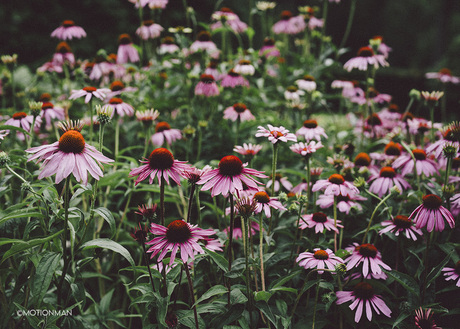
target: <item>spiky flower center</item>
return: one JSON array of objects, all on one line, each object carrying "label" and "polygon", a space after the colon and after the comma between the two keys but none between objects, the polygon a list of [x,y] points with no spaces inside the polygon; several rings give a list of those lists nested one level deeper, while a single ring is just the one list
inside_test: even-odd
[{"label": "spiky flower center", "polygon": [[328,178],[329,182],[335,184],[340,185],[344,183],[345,181],[343,176],[339,174],[333,174]]},{"label": "spiky flower center", "polygon": [[350,201],[350,197],[347,195],[343,196],[345,195],[339,194],[337,197],[337,203],[342,202],[340,201],[346,202]]},{"label": "spiky flower center", "polygon": [[370,57],[374,56],[374,51],[369,47],[361,47],[357,53],[359,57]]},{"label": "spiky flower center", "polygon": [[150,154],[149,159],[149,164],[150,168],[162,170],[169,169],[173,166],[174,162],[174,158],[171,152],[165,148],[157,148]]},{"label": "spiky flower center", "polygon": [[170,130],[171,128],[171,127],[167,122],[163,121],[164,122],[159,122],[156,126],[155,131],[157,132],[161,132],[166,130]]},{"label": "spiky flower center", "polygon": [[143,23],[144,26],[150,26],[154,24],[154,21],[150,19],[148,20],[144,20]]},{"label": "spiky flower center", "polygon": [[28,115],[24,112],[16,112],[18,113],[14,113],[12,116],[13,119],[16,120],[20,120],[26,117]]},{"label": "spiky flower center", "polygon": [[197,37],[197,40],[200,41],[204,42],[211,41],[211,34],[209,32],[205,31],[201,31],[201,33],[200,31]]},{"label": "spiky flower center", "polygon": [[389,142],[385,147],[384,152],[386,155],[397,156],[401,155],[401,146],[398,144],[393,142]]},{"label": "spiky flower center", "polygon": [[169,36],[167,36],[163,38],[162,41],[163,44],[174,44],[174,38]]},{"label": "spiky flower center", "polygon": [[59,150],[65,153],[71,153],[78,154],[82,153],[85,147],[85,141],[82,135],[79,131],[75,130],[68,130],[60,137],[58,145]]},{"label": "spiky flower center", "polygon": [[230,8],[226,7],[223,7],[219,10],[222,12],[229,13],[233,13],[233,12]]},{"label": "spiky flower center", "polygon": [[282,137],[283,135],[284,137],[283,133],[277,130],[272,130],[274,131],[270,131],[270,133],[273,137],[278,138]]},{"label": "spiky flower center", "polygon": [[288,86],[286,90],[291,93],[294,93],[298,91],[298,88],[294,86]]},{"label": "spiky flower center", "polygon": [[166,235],[168,242],[173,243],[178,243],[180,244],[185,242],[188,241],[191,236],[191,231],[189,227],[185,221],[181,220],[174,220],[174,221],[170,223],[167,227]]},{"label": "spiky flower center", "polygon": [[317,127],[318,125],[316,120],[306,120],[303,122],[303,126],[306,128],[308,128],[313,129]]},{"label": "spiky flower center", "polygon": [[458,122],[452,122],[448,127],[445,133],[444,134],[444,138],[450,141],[455,142],[460,142],[460,123]]},{"label": "spiky flower center", "polygon": [[269,203],[270,199],[269,195],[264,191],[260,191],[256,193],[255,193],[253,198],[259,203],[265,203],[263,204]]},{"label": "spiky flower center", "polygon": [[396,174],[395,170],[391,167],[387,166],[388,167],[383,167],[380,171],[380,177],[394,178],[396,175]]},{"label": "spiky flower center", "polygon": [[234,77],[239,77],[240,75],[240,74],[236,72],[232,69],[228,72],[228,74],[229,76]]},{"label": "spiky flower center", "polygon": [[109,104],[111,104],[115,105],[123,103],[122,99],[120,98],[114,97],[109,100]]},{"label": "spiky flower center", "polygon": [[363,300],[367,300],[371,299],[374,295],[374,290],[372,286],[369,283],[365,282],[361,282],[357,284],[356,284],[353,290],[353,295],[357,298]]},{"label": "spiky flower center", "polygon": [[389,112],[394,113],[400,113],[400,107],[396,104],[392,103],[391,105],[390,103],[389,109],[388,107]]},{"label": "spiky flower center", "polygon": [[272,38],[265,38],[263,42],[264,46],[274,46],[275,44],[275,40]]},{"label": "spiky flower center", "polygon": [[371,158],[370,157],[367,153],[364,152],[360,152],[356,157],[354,161],[354,164],[357,166],[369,166],[371,162]]},{"label": "spiky flower center", "polygon": [[39,96],[39,101],[44,102],[48,102],[50,101],[52,97],[51,94],[47,93],[42,93],[40,97]]},{"label": "spiky flower center", "polygon": [[67,42],[63,41],[59,43],[56,48],[56,53],[64,54],[72,52],[71,51],[71,49]]},{"label": "spiky flower center", "polygon": [[375,88],[371,87],[369,89],[368,87],[367,93],[369,98],[374,98],[379,95],[379,93]]},{"label": "spiky flower center", "polygon": [[382,125],[382,122],[380,118],[377,114],[373,113],[375,114],[373,114],[367,118],[367,124],[371,126],[375,126]]},{"label": "spiky flower center", "polygon": [[62,26],[67,28],[70,27],[75,26],[75,24],[73,20],[65,20],[62,22]]},{"label": "spiky flower center", "polygon": [[327,222],[327,215],[321,212],[315,212],[317,213],[313,213],[312,218],[313,221],[317,223],[323,223]]},{"label": "spiky flower center", "polygon": [[54,108],[54,105],[50,102],[44,102],[42,106],[42,110],[45,110]]},{"label": "spiky flower center", "polygon": [[447,68],[442,68],[439,72],[440,74],[445,75],[452,76],[451,70]]},{"label": "spiky flower center", "polygon": [[293,16],[292,12],[288,10],[284,10],[283,12],[282,10],[281,16],[281,20],[288,20]]},{"label": "spiky flower center", "polygon": [[111,91],[119,91],[125,88],[125,84],[122,82],[118,80],[114,81],[113,81],[110,86]]},{"label": "spiky flower center", "polygon": [[399,229],[409,229],[412,225],[412,220],[407,217],[409,216],[402,215],[398,215],[394,217],[393,222],[395,226]]},{"label": "spiky flower center", "polygon": [[324,250],[318,250],[314,252],[314,258],[320,260],[327,260],[329,257],[328,253]]},{"label": "spiky flower center", "polygon": [[241,103],[235,103],[233,106],[234,110],[239,113],[243,113],[247,108],[245,104]]},{"label": "spiky flower center", "polygon": [[414,156],[416,160],[426,160],[426,152],[423,150],[419,149],[415,149],[412,151]]},{"label": "spiky flower center", "polygon": [[424,196],[423,195],[422,201],[423,199],[423,205],[425,208],[432,209],[438,209],[440,208],[442,204],[442,199],[438,196],[433,194],[429,194]]},{"label": "spiky flower center", "polygon": [[83,90],[89,93],[92,93],[96,91],[97,89],[97,88],[90,86],[86,86],[88,87],[84,87]]},{"label": "spiky flower center", "polygon": [[230,155],[222,158],[219,163],[218,167],[219,169],[219,173],[224,176],[227,176],[232,177],[241,174],[243,167],[242,161],[237,157],[232,155]]},{"label": "spiky flower center", "polygon": [[303,78],[303,80],[308,81],[315,81],[315,78],[311,75],[304,75]]},{"label": "spiky flower center", "polygon": [[120,45],[127,45],[132,43],[130,35],[126,33],[119,35],[118,41]]},{"label": "spiky flower center", "polygon": [[356,248],[356,249],[360,255],[364,256],[362,257],[375,258],[377,255],[377,249],[374,245],[370,244],[363,244],[357,247]]},{"label": "spiky flower center", "polygon": [[200,78],[200,82],[202,82],[208,84],[215,82],[215,80],[213,76],[208,74],[201,74]]},{"label": "spiky flower center", "polygon": [[239,65],[251,65],[251,62],[248,60],[242,59],[244,60],[240,60],[239,63]]}]

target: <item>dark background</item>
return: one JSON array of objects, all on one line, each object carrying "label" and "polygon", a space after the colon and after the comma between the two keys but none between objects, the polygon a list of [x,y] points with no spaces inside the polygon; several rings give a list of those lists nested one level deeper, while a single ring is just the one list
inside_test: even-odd
[{"label": "dark background", "polygon": [[[385,43],[393,48],[389,60],[391,68],[380,70],[377,79],[378,91],[392,94],[403,107],[410,89],[429,90],[441,89],[437,82],[424,80],[424,74],[446,67],[451,68],[453,75],[460,75],[460,62],[458,58],[460,51],[460,1],[446,0],[431,1],[427,0],[359,0],[354,22],[346,47],[351,50],[340,58],[341,63],[354,55],[361,46],[367,45],[369,39],[377,34],[383,36]],[[29,66],[33,71],[51,58],[59,40],[50,37],[50,33],[66,19],[72,19],[87,32],[87,38],[69,42],[77,58],[92,58],[101,47],[109,52],[117,52],[117,37],[122,33],[128,33],[134,37],[135,31],[139,25],[139,13],[132,3],[127,0],[25,0],[19,1],[3,0],[0,4],[0,54],[18,54],[18,62]],[[194,8],[198,21],[209,23],[212,12],[223,6],[230,7],[243,21],[248,22],[248,0],[187,0],[187,5]],[[342,0],[340,4],[330,3],[327,30],[327,34],[331,36],[335,45],[339,44],[346,26],[351,0]],[[185,24],[183,0],[170,0],[166,9],[162,13],[158,22],[165,27],[181,25]],[[287,8],[297,14],[297,7],[307,5],[321,5],[323,0],[293,0],[279,1],[274,11],[274,21],[278,21],[279,13]],[[458,112],[458,95],[460,91],[459,86],[448,86],[448,103],[453,112]],[[256,33],[254,40],[254,48],[259,48],[265,36]],[[254,20],[256,32],[261,22],[256,15]],[[149,17],[149,9],[144,9],[144,18]]]}]

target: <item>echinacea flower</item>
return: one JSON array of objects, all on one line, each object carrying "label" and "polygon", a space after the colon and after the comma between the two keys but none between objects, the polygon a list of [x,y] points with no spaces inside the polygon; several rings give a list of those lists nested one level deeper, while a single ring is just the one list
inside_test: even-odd
[{"label": "echinacea flower", "polygon": [[401,233],[405,234],[406,237],[415,241],[417,240],[417,235],[423,235],[423,233],[420,229],[416,228],[412,220],[407,217],[409,216],[398,215],[389,220],[381,222],[381,226],[386,226],[385,228],[379,231],[380,235],[384,233],[391,232],[397,237]]},{"label": "echinacea flower", "polygon": [[[233,239],[241,239],[243,236],[242,223],[241,219],[242,220],[241,216],[235,216],[234,220],[233,235]],[[251,220],[250,225],[250,236],[253,236],[257,233],[255,232],[260,230],[260,228],[259,224]],[[224,233],[228,235],[229,231],[230,231],[230,227],[228,227],[223,230]],[[247,235],[247,232],[244,233]]]},{"label": "echinacea flower", "polygon": [[105,99],[108,92],[109,94],[110,90],[110,89],[106,88],[102,88],[98,89],[94,87],[90,86],[87,86],[79,90],[72,90],[70,97],[69,95],[69,100],[72,100],[81,97],[85,97],[85,103],[87,103],[91,100],[93,96],[101,100]]},{"label": "echinacea flower", "polygon": [[304,137],[306,141],[311,141],[309,140],[316,139],[317,141],[321,141],[321,136],[327,139],[328,137],[325,132],[324,128],[318,126],[317,120],[309,119],[303,122],[303,126],[299,129],[297,130],[296,135],[298,136],[302,136]]},{"label": "echinacea flower", "polygon": [[171,127],[168,122],[162,121],[157,124],[155,128],[155,134],[152,135],[151,140],[153,145],[162,146],[164,142],[165,140],[169,146],[170,145],[175,141],[182,138],[181,130],[177,129],[171,129]]},{"label": "echinacea flower", "polygon": [[243,75],[247,75],[251,76],[254,75],[255,71],[255,69],[254,67],[249,60],[240,60],[236,66],[234,67],[234,71],[239,74]]},{"label": "echinacea flower", "polygon": [[125,64],[130,62],[132,63],[139,62],[140,59],[139,54],[136,48],[134,47],[129,34],[124,33],[119,36],[118,41],[119,44],[117,52],[117,64]]},{"label": "echinacea flower", "polygon": [[349,307],[352,310],[356,310],[354,321],[358,324],[361,319],[364,310],[364,312],[368,320],[371,321],[372,319],[372,311],[374,310],[378,315],[381,313],[390,318],[391,316],[391,311],[379,295],[375,295],[373,286],[366,282],[360,282],[354,286],[353,291],[337,291],[336,293],[337,299],[336,303],[340,305],[341,304],[350,301],[352,302]]},{"label": "echinacea flower", "polygon": [[199,239],[199,243],[203,244],[203,247],[211,251],[216,252],[218,251],[223,252],[223,249],[222,249],[224,246],[220,240],[219,239],[205,238],[200,240]]},{"label": "echinacea flower", "polygon": [[258,137],[268,137],[268,139],[272,144],[276,144],[278,141],[285,142],[290,141],[297,142],[297,139],[295,135],[291,133],[287,129],[282,126],[278,127],[275,127],[269,124],[268,125],[268,129],[264,128],[263,126],[259,126],[257,132],[255,136]]},{"label": "echinacea flower", "polygon": [[257,201],[257,205],[255,211],[253,211],[257,214],[263,211],[264,211],[266,217],[269,218],[271,217],[271,208],[279,210],[287,210],[282,204],[281,202],[274,198],[269,197],[268,193],[264,191],[258,191],[260,192],[256,192],[253,196],[253,199]]},{"label": "echinacea flower", "polygon": [[[291,190],[293,187],[292,183],[289,181],[287,177],[283,177],[282,175],[277,173],[276,175],[275,173],[274,188],[274,192],[278,192],[279,191],[281,186],[283,186],[287,191],[291,191]],[[270,179],[267,183],[266,186],[267,191],[269,189],[273,183],[273,180],[271,176]]]},{"label": "echinacea flower", "polygon": [[368,68],[368,66],[372,66],[377,69],[380,66],[384,67],[389,65],[384,56],[385,55],[375,54],[371,47],[363,47],[358,50],[357,57],[349,59],[344,65],[344,69],[350,72],[355,68],[361,71],[366,71]]},{"label": "echinacea flower", "polygon": [[302,15],[294,16],[289,10],[285,10],[281,12],[281,19],[272,26],[272,29],[275,34],[288,34],[293,35],[302,32],[306,29],[307,25]]},{"label": "echinacea flower", "polygon": [[456,216],[460,214],[460,193],[456,193],[450,198],[451,208],[451,213],[454,215],[452,216]]},{"label": "echinacea flower", "polygon": [[351,182],[346,181],[342,175],[338,174],[333,174],[326,180],[319,180],[314,184],[312,188],[312,193],[320,190],[324,190],[324,195],[333,195],[337,196],[342,195],[344,196],[349,195],[355,195],[359,194],[358,188],[354,186]]},{"label": "echinacea flower", "polygon": [[320,148],[324,147],[321,142],[322,141],[316,142],[318,141],[308,141],[310,142],[306,143],[301,142],[291,145],[290,148],[293,152],[301,155],[304,157],[310,156],[313,152],[314,153]]},{"label": "echinacea flower", "polygon": [[381,258],[381,254],[373,244],[366,243],[360,245],[354,242],[353,246],[348,247],[345,249],[353,253],[350,256],[344,260],[347,265],[347,270],[351,270],[353,268],[359,266],[362,262],[362,273],[365,278],[369,274],[374,275],[378,275],[383,273],[382,268],[388,270],[392,270],[389,266],[383,262]]},{"label": "echinacea flower", "polygon": [[[368,199],[359,195],[346,195],[344,196],[340,194],[336,197],[337,207],[338,211],[348,214],[351,210],[353,208],[359,211],[362,210],[362,206],[356,201],[364,201]],[[327,209],[334,205],[334,194],[328,195],[322,194],[318,196],[316,203],[319,207],[323,209]]]},{"label": "echinacea flower", "polygon": [[233,69],[231,69],[223,78],[221,82],[221,86],[224,87],[234,88],[238,86],[249,88],[249,81],[247,80]]},{"label": "echinacea flower", "polygon": [[66,64],[72,66],[75,64],[75,57],[71,50],[71,49],[67,42],[63,41],[61,42],[60,42],[56,48],[56,50],[52,60],[55,65],[59,65],[61,66]]},{"label": "echinacea flower", "polygon": [[452,75],[451,69],[443,68],[437,72],[430,72],[425,74],[426,79],[434,79],[438,80],[443,83],[451,83],[456,84],[460,83],[460,78]]},{"label": "echinacea flower", "polygon": [[431,308],[426,309],[424,310],[420,307],[419,309],[415,310],[415,325],[417,329],[441,329],[443,328],[437,326],[434,321],[433,316],[433,314]]},{"label": "echinacea flower", "polygon": [[64,20],[61,25],[57,28],[51,33],[51,37],[55,37],[61,40],[70,40],[74,38],[78,38],[79,39],[83,37],[86,37],[86,33],[82,27],[78,26],[76,26],[73,20]]},{"label": "echinacea flower", "polygon": [[114,110],[111,115],[112,119],[115,113],[116,112],[118,116],[122,117],[126,115],[129,116],[133,116],[135,111],[132,105],[129,104],[124,102],[121,98],[116,97],[112,97],[107,104],[102,107],[104,109],[108,107],[110,107],[114,109]]},{"label": "echinacea flower", "polygon": [[444,155],[443,150],[446,145],[451,145],[457,148],[460,148],[460,124],[457,122],[453,122],[445,127],[442,132],[442,138],[430,145],[426,149],[426,153],[433,153],[436,159],[440,159]]},{"label": "echinacea flower", "polygon": [[175,41],[173,37],[167,36],[168,37],[163,38],[158,49],[158,53],[161,55],[167,54],[171,54],[179,51],[180,50],[179,46],[175,44]]},{"label": "echinacea flower", "polygon": [[205,74],[200,75],[200,80],[196,86],[194,90],[195,95],[200,96],[211,97],[219,95],[220,93],[219,89],[217,85],[213,76],[211,75]]},{"label": "echinacea flower", "polygon": [[391,167],[383,167],[379,173],[373,173],[369,178],[368,182],[372,182],[369,188],[369,191],[376,194],[380,197],[386,194],[388,194],[393,186],[397,187],[401,194],[403,190],[410,188],[410,184],[399,174]]},{"label": "echinacea flower", "polygon": [[[428,177],[435,174],[439,174],[436,162],[428,158],[425,151],[421,149],[413,149],[412,152],[414,156],[415,160],[416,173],[419,175],[423,174]],[[404,154],[400,156],[393,162],[392,167],[395,169],[401,168],[401,175],[404,176],[414,171],[414,162],[410,154]]]},{"label": "echinacea flower", "polygon": [[244,143],[243,142],[243,146],[240,146],[238,145],[234,147],[233,151],[240,154],[245,156],[252,157],[256,155],[262,148],[262,146],[260,145],[249,143],[250,144]]},{"label": "echinacea flower", "polygon": [[[23,112],[17,112],[12,115],[12,117],[5,122],[5,125],[9,125],[21,128],[29,132],[32,131],[31,126],[33,122],[33,116],[31,115],[27,115],[27,113]],[[41,118],[37,116],[35,124],[35,127],[39,127],[41,123]]]},{"label": "echinacea flower", "polygon": [[135,227],[134,233],[130,233],[130,236],[138,242],[142,244],[146,242],[145,241],[148,235],[149,230],[148,229],[147,225],[146,224],[143,228],[140,223],[137,224],[139,225]]},{"label": "echinacea flower", "polygon": [[190,53],[195,53],[201,51],[205,52],[211,55],[218,53],[219,51],[216,45],[211,39],[211,35],[209,32],[205,31],[200,31],[198,34],[197,39],[190,45],[189,49]]},{"label": "echinacea flower", "polygon": [[255,120],[254,114],[253,116],[251,112],[244,103],[235,103],[234,105],[229,107],[224,110],[224,114],[223,118],[225,119],[229,119],[235,122],[239,119],[241,123],[242,122],[251,120]]},{"label": "echinacea flower", "polygon": [[86,143],[84,138],[80,132],[83,127],[80,123],[64,123],[59,126],[64,131],[59,140],[51,144],[31,148],[25,151],[28,153],[35,153],[27,160],[30,161],[37,159],[38,162],[43,161],[42,169],[38,177],[40,179],[51,176],[55,174],[55,183],[58,184],[72,173],[77,181],[87,185],[88,179],[87,171],[97,180],[104,175],[101,169],[101,163],[109,163],[115,161],[106,157],[94,147]]},{"label": "echinacea flower", "polygon": [[135,114],[137,119],[137,120],[143,123],[143,125],[150,126],[160,114],[158,110],[150,109],[147,110],[141,111],[137,110]]},{"label": "echinacea flower", "polygon": [[168,150],[164,148],[156,148],[150,155],[148,159],[142,160],[140,162],[145,164],[137,168],[132,169],[129,175],[129,177],[139,176],[136,180],[135,185],[148,177],[149,177],[149,183],[152,184],[155,177],[157,177],[160,185],[161,185],[163,180],[169,185],[169,177],[173,178],[173,181],[180,185],[180,177],[184,177],[183,172],[190,166],[183,161],[175,160],[173,154]]},{"label": "echinacea flower", "polygon": [[442,96],[444,96],[444,92],[440,91],[431,91],[433,92],[425,91],[421,91],[421,95],[424,100],[428,103],[437,103]]},{"label": "echinacea flower", "polygon": [[205,253],[198,242],[201,239],[205,239],[207,236],[215,234],[215,231],[210,229],[205,230],[192,225],[182,220],[174,220],[166,227],[158,224],[152,223],[149,231],[157,237],[145,243],[152,246],[146,251],[152,253],[151,258],[160,253],[157,260],[160,261],[164,258],[168,251],[171,251],[171,253],[169,265],[171,266],[174,262],[178,250],[180,250],[180,256],[183,262],[187,263],[189,258],[194,259],[195,253]]},{"label": "echinacea flower", "polygon": [[236,33],[242,33],[246,31],[248,27],[248,25],[240,20],[240,19],[230,8],[224,7],[219,11],[217,11],[212,14],[212,18],[215,22],[211,24],[210,28],[213,30],[223,27],[223,22],[229,26],[231,30],[232,30]]},{"label": "echinacea flower", "polygon": [[263,56],[267,58],[272,57],[279,57],[280,55],[280,51],[275,45],[275,40],[272,38],[268,37],[264,39],[263,44],[263,45],[259,51],[259,56]]},{"label": "echinacea flower", "polygon": [[318,269],[318,274],[324,273],[323,269],[335,270],[337,265],[343,263],[342,259],[334,254],[332,250],[328,249],[322,250],[324,249],[316,248],[311,252],[304,252],[300,253],[296,260],[299,266],[303,267],[306,269]]},{"label": "echinacea flower", "polygon": [[334,219],[327,217],[327,215],[321,212],[316,212],[312,214],[306,214],[302,215],[299,224],[299,228],[302,229],[310,228],[314,228],[316,234],[323,233],[325,229],[329,231],[335,231],[338,235],[339,231],[338,228],[343,228],[340,220],[336,220],[337,226],[334,225]]},{"label": "echinacea flower", "polygon": [[51,129],[53,120],[54,121],[60,121],[65,119],[65,112],[64,108],[60,107],[56,107],[50,102],[44,102],[42,105],[41,110],[40,117],[45,120],[46,127],[47,129]]},{"label": "echinacea flower", "polygon": [[145,204],[138,206],[138,211],[134,212],[142,216],[144,221],[151,222],[156,218],[157,218],[157,208],[158,208],[157,204]]},{"label": "echinacea flower", "polygon": [[369,40],[369,47],[370,47],[376,51],[376,52],[381,54],[386,58],[388,58],[389,54],[392,50],[393,49],[383,42],[383,37],[378,35],[376,36],[373,37],[373,38]]},{"label": "echinacea flower", "polygon": [[316,90],[317,85],[314,77],[310,75],[305,75],[300,79],[296,80],[296,83],[299,88],[306,91],[310,93]]},{"label": "echinacea flower", "polygon": [[152,20],[144,20],[141,26],[136,30],[136,34],[141,38],[144,40],[154,39],[159,37],[161,33],[164,29],[161,25],[157,24]]},{"label": "echinacea flower", "polygon": [[442,206],[442,199],[438,196],[434,194],[429,194],[422,197],[423,202],[410,214],[409,219],[413,219],[417,229],[426,227],[428,232],[432,232],[433,229],[439,232],[443,231],[445,227],[444,218],[452,229],[455,225],[455,220],[453,216],[449,210]]},{"label": "echinacea flower", "polygon": [[243,164],[241,160],[237,157],[232,155],[229,155],[222,158],[219,163],[218,168],[211,170],[204,174],[197,184],[204,184],[201,189],[202,191],[211,190],[212,197],[221,194],[225,197],[227,197],[229,193],[233,194],[243,190],[243,183],[250,189],[258,189],[258,184],[262,184],[254,179],[252,176],[260,178],[266,178],[268,177],[261,172],[250,168],[246,168],[247,164]]},{"label": "echinacea flower", "polygon": [[453,280],[457,280],[456,286],[459,287],[460,287],[460,261],[457,261],[456,265],[455,263],[455,268],[446,267],[442,269],[446,281]]}]

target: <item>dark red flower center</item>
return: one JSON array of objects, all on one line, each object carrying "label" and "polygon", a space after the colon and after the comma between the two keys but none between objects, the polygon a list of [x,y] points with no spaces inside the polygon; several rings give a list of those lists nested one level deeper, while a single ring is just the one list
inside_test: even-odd
[{"label": "dark red flower center", "polygon": [[251,62],[248,60],[242,59],[244,60],[240,60],[239,63],[239,65],[251,65]]},{"label": "dark red flower center", "polygon": [[383,167],[380,171],[380,177],[394,178],[396,175],[396,174],[395,170],[391,167],[387,166],[388,167]]},{"label": "dark red flower center", "polygon": [[452,159],[452,168],[454,169],[458,169],[460,166],[460,158],[458,157],[456,157]]},{"label": "dark red flower center", "polygon": [[328,181],[334,184],[340,185],[344,183],[345,181],[343,176],[339,174],[333,174],[329,177]]},{"label": "dark red flower center", "polygon": [[92,93],[96,91],[97,89],[97,88],[90,86],[86,86],[88,87],[84,87],[83,90],[89,93]]},{"label": "dark red flower center", "polygon": [[370,157],[367,153],[363,152],[361,152],[355,157],[354,164],[357,166],[369,166],[371,162],[371,158]]},{"label": "dark red flower center", "polygon": [[393,104],[390,104],[388,110],[390,111],[388,112],[395,113],[400,113],[400,108],[397,104],[391,103]]},{"label": "dark red flower center", "polygon": [[51,94],[47,93],[42,93],[40,97],[39,96],[39,101],[45,102],[49,102],[50,101],[52,97]]},{"label": "dark red flower center", "polygon": [[375,126],[382,125],[382,122],[380,118],[377,114],[373,114],[367,118],[367,124],[371,126]]},{"label": "dark red flower center", "polygon": [[222,12],[229,13],[233,13],[233,12],[230,8],[226,7],[223,7],[219,10]]},{"label": "dark red flower center", "polygon": [[247,108],[245,104],[241,103],[235,103],[233,106],[234,110],[239,113],[243,113]]},{"label": "dark red flower center", "polygon": [[373,37],[372,40],[378,41],[382,41],[383,39],[383,37],[379,35],[377,35]]},{"label": "dark red flower center", "polygon": [[82,153],[85,147],[85,141],[82,135],[79,131],[75,130],[68,130],[60,137],[58,146],[59,150],[65,153],[71,153],[78,154]]},{"label": "dark red flower center", "polygon": [[224,176],[231,176],[229,177],[240,175],[243,169],[243,165],[242,162],[238,157],[231,155],[222,158],[219,163],[218,167],[219,169],[219,173]]},{"label": "dark red flower center", "polygon": [[165,36],[162,40],[162,43],[165,44],[174,44],[174,38],[169,36],[166,37]]},{"label": "dark red flower center", "polygon": [[213,76],[214,75],[205,74],[201,74],[200,79],[200,81],[207,84],[215,82],[215,80]]},{"label": "dark red flower center", "polygon": [[205,31],[201,31],[198,33],[197,40],[199,41],[208,42],[206,41],[211,41],[211,34],[209,32]]},{"label": "dark red flower center", "polygon": [[369,98],[374,98],[379,95],[379,93],[375,88],[371,87],[369,89],[368,87],[367,93]]},{"label": "dark red flower center", "polygon": [[236,72],[232,69],[228,72],[228,76],[229,75],[232,77],[239,77],[240,75],[240,74]]},{"label": "dark red flower center", "polygon": [[401,155],[401,148],[400,144],[395,143],[391,141],[385,146],[384,152],[386,155],[397,156]]},{"label": "dark red flower center", "polygon": [[317,127],[318,125],[316,120],[306,120],[303,122],[303,126],[306,128],[310,128],[312,129]]},{"label": "dark red flower center", "polygon": [[174,162],[174,158],[171,152],[165,148],[157,148],[150,154],[149,159],[149,164],[150,168],[162,170],[169,169],[173,166]]},{"label": "dark red flower center", "polygon": [[114,97],[109,100],[109,104],[119,104],[123,103],[122,99],[120,98]]},{"label": "dark red flower center", "polygon": [[42,105],[42,110],[45,110],[54,108],[54,105],[50,102],[44,102]]},{"label": "dark red flower center", "polygon": [[288,92],[294,93],[298,91],[298,88],[294,86],[288,86],[287,89]]},{"label": "dark red flower center", "polygon": [[275,44],[275,40],[272,38],[265,38],[263,42],[264,46],[274,46]]},{"label": "dark red flower center", "polygon": [[324,250],[318,250],[314,252],[314,258],[320,260],[327,260],[329,257],[328,253]]},{"label": "dark red flower center", "polygon": [[356,248],[359,254],[363,256],[363,257],[374,258],[377,256],[377,249],[374,245],[370,244],[363,244],[357,247]]},{"label": "dark red flower center", "polygon": [[412,225],[412,220],[407,217],[409,216],[402,215],[398,215],[393,218],[393,222],[395,226],[399,229],[407,229],[411,227]]},{"label": "dark red flower center", "polygon": [[56,53],[64,54],[72,52],[71,51],[71,49],[67,42],[63,41],[59,43],[56,48]]},{"label": "dark red flower center", "polygon": [[132,43],[130,35],[126,33],[119,35],[118,41],[120,45],[127,45]]},{"label": "dark red flower center", "polygon": [[278,131],[272,130],[274,131],[270,131],[270,134],[277,138],[279,138],[283,136],[283,135],[284,134],[279,131]]},{"label": "dark red flower center", "polygon": [[455,266],[455,272],[460,275],[460,260],[458,261],[457,262]]},{"label": "dark red flower center", "polygon": [[424,196],[423,195],[422,201],[423,199],[423,205],[425,208],[432,209],[438,209],[440,208],[442,204],[442,199],[438,196],[433,194],[429,194]]},{"label": "dark red flower center", "polygon": [[191,236],[191,231],[189,227],[185,221],[181,220],[174,220],[174,221],[170,223],[167,227],[166,235],[168,242],[173,243],[183,243],[187,241],[188,241]]},{"label": "dark red flower center", "polygon": [[122,82],[118,80],[111,82],[110,89],[113,91],[117,91],[121,90],[125,88],[125,84]]},{"label": "dark red flower center", "polygon": [[288,20],[293,16],[291,11],[287,10],[285,10],[281,12],[281,20]]},{"label": "dark red flower center", "polygon": [[431,316],[431,314],[426,318],[418,319],[417,323],[416,323],[418,328],[423,329],[430,329],[437,328],[434,321]]},{"label": "dark red flower center", "polygon": [[372,286],[369,283],[365,282],[361,282],[357,284],[356,284],[353,290],[353,295],[357,298],[363,300],[367,300],[371,299],[374,295],[374,290]]},{"label": "dark red flower center", "polygon": [[455,142],[460,142],[460,123],[456,122],[455,122],[451,124],[450,124],[448,128],[445,132],[444,134],[444,138],[450,141]]},{"label": "dark red flower center", "polygon": [[263,204],[269,203],[270,199],[269,195],[264,191],[260,191],[256,193],[255,193],[253,198],[259,203],[265,203]]},{"label": "dark red flower center", "polygon": [[315,78],[311,75],[304,75],[303,78],[303,80],[308,81],[315,81]]},{"label": "dark red flower center", "polygon": [[359,49],[358,53],[357,53],[359,57],[370,57],[374,56],[374,51],[369,47],[363,47]]},{"label": "dark red flower center", "polygon": [[402,121],[407,122],[409,120],[413,120],[415,118],[413,114],[409,112],[407,113],[403,116]]},{"label": "dark red flower center", "polygon": [[440,74],[445,75],[452,76],[451,70],[447,68],[442,68],[439,72]]},{"label": "dark red flower center", "polygon": [[327,215],[321,212],[315,212],[317,213],[313,213],[312,218],[313,221],[317,223],[323,223],[327,222]]},{"label": "dark red flower center", "polygon": [[426,160],[426,152],[423,150],[419,149],[415,149],[412,151],[414,156],[416,160]]},{"label": "dark red flower center", "polygon": [[26,117],[28,115],[24,112],[16,112],[18,113],[14,113],[12,116],[12,118],[16,120],[20,120]]},{"label": "dark red flower center", "polygon": [[156,125],[155,130],[157,132],[161,132],[166,130],[170,130],[171,128],[171,127],[167,122],[163,121],[164,122],[160,122]]},{"label": "dark red flower center", "polygon": [[75,24],[73,20],[65,20],[62,22],[62,26],[67,28],[68,27],[76,26],[75,25]]},{"label": "dark red flower center", "polygon": [[350,201],[350,197],[347,195],[343,196],[345,195],[339,194],[337,197],[337,203],[341,202],[342,201],[346,202]]},{"label": "dark red flower center", "polygon": [[144,20],[143,23],[144,26],[150,26],[154,24],[154,21],[150,19],[148,20]]}]

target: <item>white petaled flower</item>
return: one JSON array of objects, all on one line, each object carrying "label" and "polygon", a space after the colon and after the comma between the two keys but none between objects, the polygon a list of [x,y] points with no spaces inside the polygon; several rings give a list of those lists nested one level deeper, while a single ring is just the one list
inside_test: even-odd
[{"label": "white petaled flower", "polygon": [[261,126],[258,127],[258,130],[255,136],[258,137],[268,137],[268,139],[271,143],[275,144],[279,141],[285,142],[290,141],[298,142],[297,141],[297,139],[295,135],[291,133],[287,129],[282,126],[278,127],[275,127],[269,124],[268,125],[268,129],[265,128]]},{"label": "white petaled flower", "polygon": [[315,153],[318,149],[323,147],[321,141],[317,142],[318,141],[310,141],[307,143],[300,142],[290,146],[290,149],[294,152],[303,156],[306,156],[310,154]]},{"label": "white petaled flower", "polygon": [[255,71],[255,69],[251,62],[247,60],[240,60],[238,64],[234,67],[234,71],[242,75],[250,75],[250,76],[254,75]]},{"label": "white petaled flower", "polygon": [[362,47],[358,52],[358,56],[350,59],[344,65],[344,69],[350,72],[355,68],[362,71],[366,71],[368,68],[368,66],[372,66],[375,68],[389,66],[389,63],[385,59],[384,55],[375,54],[371,47]]}]

